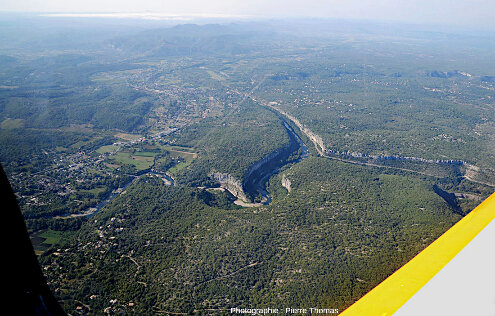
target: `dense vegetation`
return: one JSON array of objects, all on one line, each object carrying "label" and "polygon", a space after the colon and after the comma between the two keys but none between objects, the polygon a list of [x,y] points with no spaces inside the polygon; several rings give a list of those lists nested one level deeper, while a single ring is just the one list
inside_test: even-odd
[{"label": "dense vegetation", "polygon": [[179,133],[176,143],[182,145],[194,147],[200,154],[200,158],[194,162],[181,180],[187,183],[198,179],[207,179],[209,174],[214,171],[231,174],[238,179],[242,180],[244,175],[253,164],[278,149],[287,145],[289,141],[286,131],[277,115],[259,106],[244,103],[239,109],[221,119],[204,120],[200,123],[190,126]]},{"label": "dense vegetation", "polygon": [[[180,313],[218,314],[231,307],[319,307],[344,309],[428,245],[494,191],[495,182],[495,141],[493,39],[490,35],[450,34],[398,27],[391,30],[379,24],[291,21],[165,27],[160,22],[109,24],[94,19],[85,25],[33,17],[23,19],[1,16],[0,33],[7,39],[0,44],[0,159],[15,189],[37,253],[54,293],[69,314]],[[262,204],[239,202],[226,185],[221,185],[209,176],[214,172],[228,175],[242,184],[259,162],[293,142],[283,122],[291,126],[310,152],[306,159],[300,143],[287,160],[270,162],[257,171],[258,179],[265,173],[269,198]]]},{"label": "dense vegetation", "polygon": [[[83,300],[94,311],[111,306],[119,310],[146,313],[161,311],[187,312],[243,306],[329,306],[342,309],[374,286],[435,239],[460,218],[446,202],[434,192],[432,181],[409,175],[395,175],[320,158],[310,158],[288,170],[286,175],[294,183],[290,194],[281,192],[270,206],[258,209],[226,208],[227,203],[218,203],[223,198],[204,190],[166,186],[158,179],[144,177],[84,226],[73,239],[67,240],[56,254],[49,252],[42,256],[42,262],[48,266],[49,277],[68,310],[72,310]],[[108,304],[109,300],[118,300],[115,305]],[[58,275],[60,267],[65,273]],[[129,308],[128,302],[136,304]]]}]

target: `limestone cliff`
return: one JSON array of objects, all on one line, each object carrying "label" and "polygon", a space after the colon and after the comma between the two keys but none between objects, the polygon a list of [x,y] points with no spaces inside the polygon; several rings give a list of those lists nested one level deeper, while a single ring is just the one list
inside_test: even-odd
[{"label": "limestone cliff", "polygon": [[286,174],[282,175],[281,184],[284,188],[286,188],[288,192],[291,192],[291,181],[284,175]]},{"label": "limestone cliff", "polygon": [[286,112],[275,106],[278,103],[274,102],[270,102],[267,106],[277,111],[288,118],[290,120],[313,142],[318,153],[323,156],[326,150],[326,148],[323,141],[321,137],[313,132],[299,121],[298,119]]},{"label": "limestone cliff", "polygon": [[239,199],[245,201],[249,201],[243,189],[242,182],[231,175],[226,173],[212,172],[210,176],[213,180],[218,181],[223,188],[227,190],[233,195]]}]

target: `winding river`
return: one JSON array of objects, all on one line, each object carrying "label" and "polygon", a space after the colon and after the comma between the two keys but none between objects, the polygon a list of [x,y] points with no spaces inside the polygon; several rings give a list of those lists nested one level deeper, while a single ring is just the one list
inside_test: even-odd
[{"label": "winding river", "polygon": [[[279,171],[279,169],[289,163],[297,163],[308,157],[309,153],[308,149],[299,136],[289,124],[280,116],[281,123],[286,130],[289,138],[289,144],[285,147],[269,155],[257,163],[248,172],[245,180],[243,183],[243,189],[252,197],[259,197],[261,203],[243,203],[247,206],[257,206],[269,204],[272,200],[271,196],[266,190],[266,186],[268,179]],[[54,218],[85,217],[92,217],[124,191],[135,181],[142,175],[148,174],[160,177],[170,185],[174,186],[175,182],[169,174],[153,171],[147,169],[137,175],[132,175],[132,180],[127,183],[123,186],[113,191],[102,201],[95,206],[88,209],[84,212],[79,214],[68,214],[56,217]],[[300,151],[299,157],[295,160],[290,160],[291,155],[298,152]]]},{"label": "winding river", "polygon": [[[256,206],[262,204],[266,205],[270,203],[272,199],[270,195],[266,190],[266,184],[269,178],[278,172],[280,168],[289,163],[296,163],[301,161],[309,156],[309,152],[308,149],[299,136],[289,124],[281,116],[280,118],[282,124],[286,130],[289,138],[289,144],[285,147],[269,155],[259,162],[254,165],[247,173],[243,185],[243,189],[252,197],[261,197],[261,203],[255,203],[251,206]],[[290,160],[291,155],[298,152],[300,151],[299,157],[295,160]]]},{"label": "winding river", "polygon": [[54,217],[54,218],[58,218],[63,219],[63,218],[84,217],[91,217],[95,215],[104,207],[115,199],[119,195],[124,191],[135,181],[139,178],[139,176],[148,174],[160,177],[170,185],[174,186],[174,180],[169,174],[148,170],[141,172],[136,175],[129,175],[133,178],[123,186],[116,189],[110,192],[105,199],[100,202],[96,205],[87,209],[87,210],[82,213],[76,214],[67,214]]}]

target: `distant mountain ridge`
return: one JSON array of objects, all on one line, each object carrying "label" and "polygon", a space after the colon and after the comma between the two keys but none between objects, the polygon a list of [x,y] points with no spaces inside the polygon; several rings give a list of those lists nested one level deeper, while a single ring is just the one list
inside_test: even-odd
[{"label": "distant mountain ridge", "polygon": [[177,56],[207,54],[226,54],[230,55],[250,53],[256,50],[258,45],[265,47],[267,45],[276,46],[272,41],[275,37],[276,33],[268,31],[259,32],[247,29],[239,25],[224,25],[214,24],[204,25],[187,24],[175,26],[170,28],[148,30],[144,31],[132,36],[121,37],[113,39],[110,43],[111,47],[118,50],[127,51],[137,54],[142,54],[146,56]]}]

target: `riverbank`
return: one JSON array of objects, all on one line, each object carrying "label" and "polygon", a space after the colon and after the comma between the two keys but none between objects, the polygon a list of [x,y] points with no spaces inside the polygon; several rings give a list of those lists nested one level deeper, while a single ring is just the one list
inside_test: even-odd
[{"label": "riverbank", "polygon": [[[290,163],[298,163],[300,162],[309,156],[309,150],[291,126],[281,116],[280,118],[282,124],[286,130],[289,138],[289,144],[285,147],[278,150],[270,154],[263,159],[253,165],[246,173],[242,186],[246,194],[254,198],[258,197],[260,202],[246,202],[246,200],[237,199],[234,204],[246,207],[256,207],[271,204],[272,198],[266,189],[266,184],[271,176],[277,174],[282,167]],[[294,160],[289,159],[297,152],[300,153],[298,158]]]},{"label": "riverbank", "polygon": [[174,179],[168,174],[154,171],[150,170],[146,170],[146,171],[137,175],[130,175],[133,179],[125,184],[125,185],[114,190],[102,201],[95,206],[89,208],[85,211],[81,213],[73,214],[62,215],[53,217],[55,219],[64,219],[82,217],[91,217],[95,215],[104,207],[115,199],[118,195],[125,193],[125,190],[133,183],[138,180],[140,176],[147,175],[151,175],[160,177],[167,185],[173,186],[175,183]]}]

